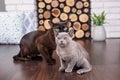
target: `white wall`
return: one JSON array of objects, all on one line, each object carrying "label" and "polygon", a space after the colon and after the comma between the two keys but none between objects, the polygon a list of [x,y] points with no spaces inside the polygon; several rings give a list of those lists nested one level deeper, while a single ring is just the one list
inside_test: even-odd
[{"label": "white wall", "polygon": [[36,8],[35,4],[36,4],[35,0],[5,0],[6,8],[7,11],[31,11],[36,10]]},{"label": "white wall", "polygon": [[[112,38],[116,37],[120,37],[120,0],[91,0],[91,13],[98,13],[98,14],[104,10],[105,10],[106,14],[107,14],[106,18],[106,22],[107,22],[105,25],[105,26],[107,33],[107,37],[109,38],[113,37]],[[37,0],[5,0],[6,8],[7,11],[35,11],[36,9],[36,3],[35,1]]]},{"label": "white wall", "polygon": [[105,10],[106,14],[106,22],[105,26],[107,33],[107,37],[110,38],[120,37],[120,0],[91,0],[91,13],[94,13],[92,12],[97,13],[98,13],[98,14],[104,10]]}]

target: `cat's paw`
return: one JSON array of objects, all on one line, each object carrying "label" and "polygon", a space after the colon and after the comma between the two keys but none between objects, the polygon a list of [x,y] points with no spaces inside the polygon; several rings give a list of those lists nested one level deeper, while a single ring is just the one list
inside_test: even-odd
[{"label": "cat's paw", "polygon": [[72,72],[72,69],[65,69],[65,72]]},{"label": "cat's paw", "polygon": [[59,71],[64,71],[65,69],[65,67],[59,67]]},{"label": "cat's paw", "polygon": [[78,70],[77,73],[79,74],[83,74],[85,72]]}]

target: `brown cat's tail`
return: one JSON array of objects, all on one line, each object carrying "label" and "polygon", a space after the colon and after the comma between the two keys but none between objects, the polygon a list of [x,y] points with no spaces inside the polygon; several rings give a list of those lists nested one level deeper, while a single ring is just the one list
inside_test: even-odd
[{"label": "brown cat's tail", "polygon": [[42,61],[43,60],[41,56],[28,57],[22,56],[21,57],[20,53],[17,55],[13,56],[13,60],[16,61],[27,61],[32,60],[36,60],[39,61],[37,60]]},{"label": "brown cat's tail", "polygon": [[20,52],[18,55],[13,56],[13,60],[16,61],[26,61],[31,59],[26,57],[21,56]]}]

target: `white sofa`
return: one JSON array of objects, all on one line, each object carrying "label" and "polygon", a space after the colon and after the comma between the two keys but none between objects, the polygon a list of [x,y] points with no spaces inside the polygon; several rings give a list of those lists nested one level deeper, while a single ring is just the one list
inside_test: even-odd
[{"label": "white sofa", "polygon": [[0,12],[0,44],[19,44],[20,40],[22,37],[24,35],[29,32],[37,29],[37,25],[35,24],[36,20],[36,16],[35,12]]}]

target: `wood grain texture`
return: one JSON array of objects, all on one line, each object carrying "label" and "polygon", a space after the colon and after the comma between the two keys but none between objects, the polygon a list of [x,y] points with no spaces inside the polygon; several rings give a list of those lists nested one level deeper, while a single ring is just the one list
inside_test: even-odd
[{"label": "wood grain texture", "polygon": [[46,5],[46,9],[49,10],[51,9],[51,5]]},{"label": "wood grain texture", "polygon": [[45,29],[50,29],[51,27],[49,23],[47,22],[51,20],[46,20],[45,19],[44,24]]},{"label": "wood grain texture", "polygon": [[89,9],[88,8],[84,8],[83,12],[84,11],[86,13],[90,12],[89,11]]},{"label": "wood grain texture", "polygon": [[53,1],[51,0],[43,0],[47,3],[51,3]]},{"label": "wood grain texture", "polygon": [[90,37],[90,32],[85,32],[85,37],[88,37],[86,38]]},{"label": "wood grain texture", "polygon": [[84,2],[84,7],[88,7],[89,5],[89,3],[88,2]]},{"label": "wood grain texture", "polygon": [[77,42],[81,44],[81,45],[85,47],[85,48],[88,52],[89,53],[92,66],[92,68],[93,68],[91,72],[80,75],[79,75],[74,71],[71,73],[59,72],[58,69],[60,65],[58,56],[57,56],[55,52],[54,53],[53,57],[56,59],[57,63],[54,65],[48,65],[43,61],[36,60],[36,61],[18,62],[14,62],[12,58],[13,56],[17,54],[19,50],[19,46],[17,45],[0,45],[0,80],[119,80],[120,78],[120,39],[106,39],[106,42],[94,42],[90,40],[77,40]]},{"label": "wood grain texture", "polygon": [[60,22],[60,19],[59,18],[55,18],[51,21],[54,23],[56,23]]},{"label": "wood grain texture", "polygon": [[39,16],[37,16],[41,19],[43,19],[43,14],[39,14]]},{"label": "wood grain texture", "polygon": [[58,17],[60,14],[60,10],[57,8],[53,8],[52,10],[52,14],[54,17]]},{"label": "wood grain texture", "polygon": [[82,22],[86,22],[90,19],[89,18],[87,14],[82,14],[79,16],[79,20]]},{"label": "wood grain texture", "polygon": [[73,14],[74,13],[78,10],[74,7],[72,9]]},{"label": "wood grain texture", "polygon": [[87,0],[81,0],[84,2],[89,1]]},{"label": "wood grain texture", "polygon": [[45,19],[47,19],[51,17],[51,15],[50,11],[45,11],[43,15]]},{"label": "wood grain texture", "polygon": [[[91,36],[90,37],[88,33],[85,32],[89,32],[90,33],[91,22],[90,17],[90,0],[37,0],[37,4],[38,18],[38,26],[45,26],[42,24],[46,22],[41,23],[40,20],[44,20],[42,21],[49,20],[53,22],[53,23],[62,22],[63,22],[69,19],[70,21],[69,27],[72,27],[75,31],[75,32],[81,29],[82,30],[84,35],[81,37],[79,37],[79,39],[86,38],[90,38]],[[79,22],[80,25],[83,25],[82,27],[77,25],[74,25],[75,22]],[[82,24],[86,24],[89,26],[85,26]],[[75,38],[77,38],[76,36]]]},{"label": "wood grain texture", "polygon": [[69,18],[72,22],[77,21],[78,17],[76,14],[71,14],[70,13]]},{"label": "wood grain texture", "polygon": [[64,21],[68,19],[68,15],[65,13],[61,13],[60,18],[60,19]]},{"label": "wood grain texture", "polygon": [[61,8],[64,8],[65,5],[62,3],[58,6]]},{"label": "wood grain texture", "polygon": [[82,38],[84,35],[84,31],[82,30],[77,30],[75,33],[75,37],[78,38]]},{"label": "wood grain texture", "polygon": [[74,22],[73,25],[74,30],[79,30],[81,28],[81,24],[78,22]]},{"label": "wood grain texture", "polygon": [[89,29],[89,25],[87,24],[82,24],[82,28],[85,32],[86,31]]},{"label": "wood grain texture", "polygon": [[42,31],[46,31],[45,30],[44,26],[40,26],[39,25],[38,30]]},{"label": "wood grain texture", "polygon": [[79,9],[83,8],[83,3],[80,1],[79,0],[76,4],[76,8]]},{"label": "wood grain texture", "polygon": [[38,9],[38,13],[43,13],[43,9]]},{"label": "wood grain texture", "polygon": [[75,0],[66,0],[66,4],[69,6],[74,6],[75,2]]},{"label": "wood grain texture", "polygon": [[39,2],[38,6],[40,7],[38,8],[44,8],[45,7],[45,3],[43,2]]},{"label": "wood grain texture", "polygon": [[52,7],[58,7],[59,4],[57,0],[53,0],[51,4]]},{"label": "wood grain texture", "polygon": [[70,11],[70,7],[69,6],[65,6],[63,10],[64,12],[69,13]]},{"label": "wood grain texture", "polygon": [[42,25],[44,22],[43,20],[40,20],[39,23],[40,24]]},{"label": "wood grain texture", "polygon": [[80,15],[82,12],[82,10],[77,10],[77,14]]},{"label": "wood grain texture", "polygon": [[59,0],[59,2],[65,2],[65,0]]},{"label": "wood grain texture", "polygon": [[44,1],[42,0],[37,0],[40,1]]}]

